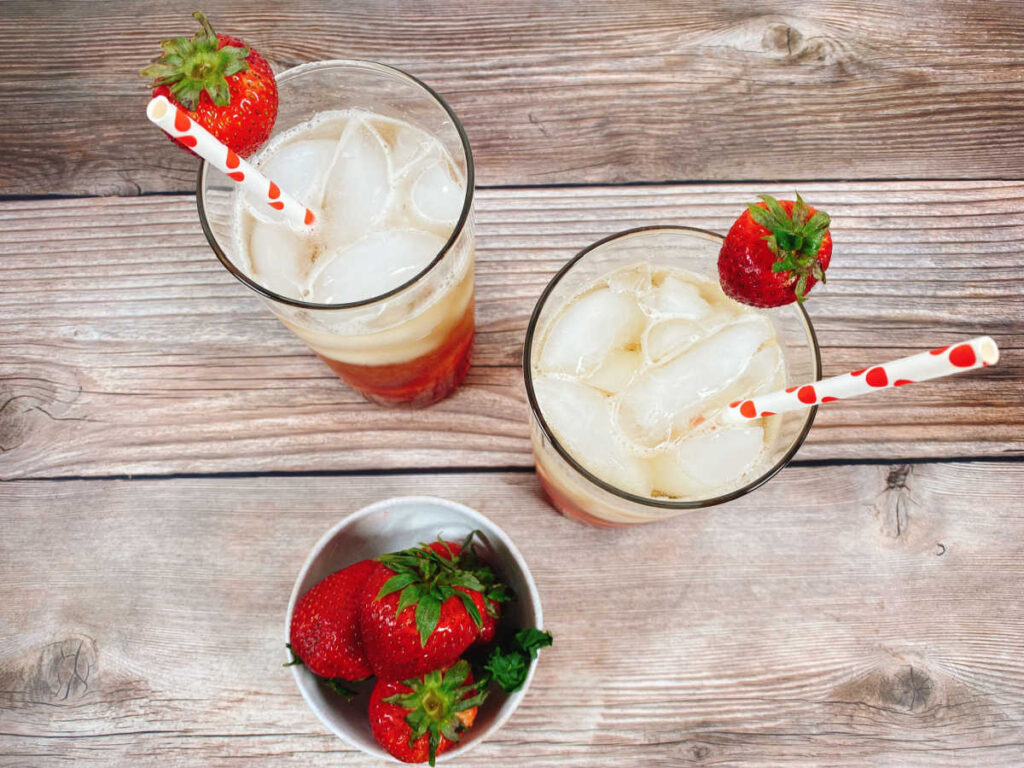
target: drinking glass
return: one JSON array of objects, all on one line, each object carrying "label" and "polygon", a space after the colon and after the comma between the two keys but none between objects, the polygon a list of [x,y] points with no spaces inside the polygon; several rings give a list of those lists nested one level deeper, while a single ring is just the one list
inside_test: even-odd
[{"label": "drinking glass", "polygon": [[474,257],[473,211],[474,171],[469,141],[456,115],[440,96],[419,80],[397,69],[368,61],[332,60],[304,64],[278,74],[279,112],[271,138],[326,111],[361,109],[406,122],[433,135],[444,145],[467,184],[462,209],[453,231],[431,262],[417,275],[386,293],[347,303],[326,304],[286,297],[252,280],[237,264],[245,262],[237,234],[236,184],[204,161],[199,168],[197,196],[200,221],[212,249],[229,273],[262,298],[271,311],[345,381],[371,401],[383,405],[425,406],[445,398],[461,383],[469,369],[474,331],[473,265]]},{"label": "drinking glass", "polygon": [[[766,431],[775,432],[763,470],[736,489],[713,497],[692,499],[655,498],[633,494],[611,484],[584,468],[559,441],[548,425],[535,393],[533,378],[533,361],[539,354],[545,331],[563,306],[591,284],[616,269],[645,261],[656,267],[683,270],[717,280],[717,258],[723,239],[719,234],[682,226],[660,226],[634,229],[612,235],[584,249],[559,270],[540,296],[528,325],[524,350],[524,377],[531,410],[531,436],[538,478],[555,507],[567,517],[600,526],[619,526],[657,521],[689,511],[734,500],[758,488],[786,466],[801,446],[813,422],[817,407],[767,417]],[[787,383],[820,379],[821,367],[818,344],[811,322],[802,305],[797,303],[763,311],[773,324],[785,364]]]}]

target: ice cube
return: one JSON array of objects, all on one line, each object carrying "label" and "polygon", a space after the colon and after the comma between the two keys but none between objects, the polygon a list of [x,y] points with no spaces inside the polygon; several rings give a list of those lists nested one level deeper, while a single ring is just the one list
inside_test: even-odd
[{"label": "ice cube", "polygon": [[745,425],[704,432],[681,442],[653,460],[653,486],[661,493],[680,498],[703,497],[712,492],[725,493],[738,487],[740,481],[757,463],[763,448],[763,429],[758,425]]},{"label": "ice cube", "polygon": [[641,262],[632,266],[617,270],[607,277],[607,285],[614,292],[639,296],[651,290],[653,277],[651,265],[646,262]]},{"label": "ice cube", "polygon": [[783,364],[780,350],[777,344],[767,344],[754,355],[740,375],[733,382],[710,398],[703,404],[702,415],[708,420],[715,420],[730,402],[747,398],[780,388],[783,383]]},{"label": "ice cube", "polygon": [[600,366],[587,380],[588,384],[609,393],[617,393],[626,387],[640,369],[644,362],[642,353],[638,350],[625,350],[621,349],[611,351]]},{"label": "ice cube", "polygon": [[585,295],[568,306],[554,321],[544,341],[539,360],[541,370],[547,372],[559,372],[584,376],[593,373],[601,364],[607,354],[613,350],[637,343],[645,325],[645,319],[633,296],[616,293],[607,288],[602,288]]},{"label": "ice cube", "polygon": [[414,212],[429,224],[443,224],[449,227],[455,224],[461,213],[465,197],[465,189],[447,159],[438,156],[430,158],[416,173],[411,189],[411,206]]},{"label": "ice cube", "polygon": [[650,362],[657,363],[681,351],[702,337],[704,332],[701,326],[689,320],[681,319],[662,321],[649,328],[644,337],[644,350]]},{"label": "ice cube", "polygon": [[330,140],[319,139],[297,141],[285,144],[276,152],[260,164],[260,171],[277,183],[281,189],[309,207],[318,208],[321,204],[325,177],[335,151],[336,142]]},{"label": "ice cube", "polygon": [[750,397],[777,389],[782,385],[783,363],[781,352],[777,344],[771,344],[764,347],[753,357],[740,379],[745,389],[737,396],[744,397]]},{"label": "ice cube", "polygon": [[417,275],[433,260],[444,244],[444,240],[431,234],[414,230],[386,230],[372,233],[351,246],[329,254],[319,261],[312,280],[312,300],[323,303],[342,303],[369,299],[393,289]]},{"label": "ice cube", "polygon": [[392,199],[390,161],[387,150],[380,137],[361,121],[355,120],[346,129],[339,140],[335,157],[327,179],[324,200],[325,228],[330,246],[336,247],[361,237],[383,218]]},{"label": "ice cube", "polygon": [[391,146],[394,170],[395,174],[399,175],[410,167],[424,152],[431,140],[417,129],[406,126],[398,130],[395,141]]},{"label": "ice cube", "polygon": [[375,116],[369,122],[388,147],[391,157],[393,174],[395,178],[402,176],[424,153],[428,145],[434,140],[421,130],[403,122]]},{"label": "ice cube", "polygon": [[749,316],[724,328],[663,365],[646,371],[620,394],[619,422],[625,434],[642,445],[656,446],[670,439],[674,433],[687,430],[701,420],[705,406],[743,374],[751,359],[763,344],[772,337],[772,327],[768,320],[760,316]]},{"label": "ice cube", "polygon": [[711,312],[711,306],[703,297],[698,287],[693,284],[672,276],[667,276],[660,284],[641,299],[641,307],[647,314],[658,317],[684,318],[697,321]]},{"label": "ice cube", "polygon": [[314,243],[306,237],[296,233],[283,224],[255,221],[250,237],[250,255],[253,277],[267,288],[291,298],[302,300],[314,250]]},{"label": "ice cube", "polygon": [[534,381],[534,389],[541,412],[556,437],[577,461],[598,477],[616,487],[640,495],[649,495],[652,487],[647,463],[629,452],[614,429],[609,399],[592,388],[577,381],[550,376],[539,376]]}]

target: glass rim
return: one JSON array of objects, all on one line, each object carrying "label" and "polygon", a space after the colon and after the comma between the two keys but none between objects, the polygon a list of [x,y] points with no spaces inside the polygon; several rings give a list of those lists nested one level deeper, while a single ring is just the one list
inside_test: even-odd
[{"label": "glass rim", "polygon": [[211,227],[205,211],[205,189],[209,164],[201,158],[197,176],[196,200],[201,227],[211,248],[223,266],[237,279],[253,291],[275,302],[299,308],[321,310],[342,310],[368,306],[385,300],[413,286],[433,271],[450,251],[464,231],[470,216],[474,195],[475,173],[471,147],[463,125],[448,103],[426,83],[405,71],[375,61],[352,59],[330,59],[309,62],[292,67],[275,76],[277,83],[286,82],[314,70],[336,67],[355,67],[396,76],[420,88],[442,108],[452,121],[461,142],[466,161],[466,191],[460,216],[451,234],[432,261],[413,277],[387,292],[359,301],[335,303],[320,303],[287,297],[263,286],[248,276],[226,255]]},{"label": "glass rim", "polygon": [[[760,487],[790,463],[793,457],[803,444],[815,418],[818,405],[806,409],[803,425],[784,455],[762,474],[743,486],[728,493],[704,499],[672,501],[634,494],[620,489],[596,476],[577,461],[555,436],[543,415],[536,398],[533,382],[531,350],[540,315],[550,295],[561,280],[586,255],[609,242],[641,233],[662,231],[686,234],[721,243],[725,237],[712,231],[680,225],[653,225],[633,228],[609,235],[586,247],[564,264],[548,283],[538,300],[529,320],[524,343],[523,366],[526,391],[531,410],[545,436],[561,458],[585,480],[618,497],[636,504],[668,510],[688,510],[706,508],[737,499]],[[819,343],[810,318],[802,304],[797,303],[796,307],[807,331],[813,355],[815,380],[821,379],[822,371]]]}]

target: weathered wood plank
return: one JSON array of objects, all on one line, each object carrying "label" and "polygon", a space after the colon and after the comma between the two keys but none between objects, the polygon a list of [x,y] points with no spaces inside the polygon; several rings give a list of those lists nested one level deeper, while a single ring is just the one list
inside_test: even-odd
[{"label": "weathered wood plank", "polygon": [[654,526],[614,532],[587,528],[561,518],[544,504],[531,474],[203,479],[163,481],[26,481],[0,484],[0,603],[0,752],[5,766],[100,765],[308,765],[311,757],[330,753],[332,765],[363,765],[367,761],[327,734],[304,705],[281,661],[284,613],[292,583],[308,550],[329,525],[364,504],[393,494],[435,494],[462,500],[498,520],[526,556],[542,594],[547,625],[556,637],[521,708],[497,735],[458,763],[464,766],[822,766],[1019,766],[1024,760],[1024,603],[1019,586],[1024,575],[1024,465],[1017,463],[790,467],[764,488],[738,502]]},{"label": "weathered wood plank", "polygon": [[[205,7],[219,27],[245,37],[281,69],[310,60],[345,57],[380,60],[405,69],[430,83],[448,98],[467,126],[478,160],[478,182],[485,185],[716,179],[919,178],[1021,178],[1024,174],[1024,84],[1018,75],[1024,62],[1024,4],[999,0],[965,3],[950,0],[717,3],[649,0],[609,3],[532,0],[510,4],[496,0],[414,0],[335,2],[320,0],[272,5],[208,0]],[[7,0],[0,21],[0,100],[7,106],[0,114],[0,194],[127,194],[194,190],[193,160],[162,139],[143,117],[144,85],[136,73],[153,57],[158,39],[189,32],[194,3],[176,0],[148,8],[143,18],[131,0],[83,4],[69,0],[43,3]]]},{"label": "weathered wood plank", "polygon": [[[682,223],[722,231],[754,187],[718,186],[487,191],[478,196],[478,343],[468,383],[454,398],[425,411],[396,413],[371,406],[349,391],[220,266],[204,243],[191,197],[8,202],[0,210],[0,408],[0,477],[463,466],[530,466],[526,406],[519,365],[527,317],[547,280],[573,252],[607,233],[644,223]],[[1020,254],[1024,240],[1024,183],[874,184],[801,185],[807,196],[834,214],[837,245],[828,285],[817,290],[809,306],[819,333],[827,375],[982,333],[992,334],[1003,346],[1003,362],[994,369],[822,408],[802,459],[980,456],[1024,453],[1021,346],[1024,311]]]}]

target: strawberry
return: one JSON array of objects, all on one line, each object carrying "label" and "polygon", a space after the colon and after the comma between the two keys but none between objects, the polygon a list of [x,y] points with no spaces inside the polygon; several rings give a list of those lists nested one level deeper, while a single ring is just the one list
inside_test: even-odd
[{"label": "strawberry", "polygon": [[763,202],[749,205],[747,210],[734,222],[723,243],[718,260],[719,277],[723,291],[735,300],[757,307],[776,307],[802,300],[818,280],[825,282],[825,271],[829,265],[832,247],[829,215],[807,205],[797,193],[796,201],[779,201],[767,195],[760,196]]},{"label": "strawberry", "polygon": [[[482,621],[479,634],[473,645],[486,645],[494,640],[501,615],[501,603],[511,600],[512,592],[498,580],[492,569],[480,560],[474,547],[468,547],[462,555],[460,545],[450,542],[440,542],[441,545],[451,550],[460,567],[473,572],[485,587],[485,611],[481,614]],[[429,546],[440,554],[444,554],[438,547],[440,543],[434,542]]]},{"label": "strawberry", "polygon": [[479,635],[485,610],[485,593],[501,598],[507,593],[491,570],[477,561],[471,535],[463,545],[440,541],[379,557],[364,587],[359,616],[360,631],[370,666],[379,678],[390,680],[413,678],[454,663]]},{"label": "strawberry", "polygon": [[373,560],[364,560],[336,572],[322,580],[300,598],[293,612],[290,629],[290,646],[293,653],[314,673],[325,678],[355,681],[371,676],[372,671],[364,652],[358,624],[359,606],[367,579],[377,566]]},{"label": "strawberry", "polygon": [[482,622],[479,634],[473,645],[485,645],[490,643],[495,639],[497,628],[501,615],[501,610],[500,603],[487,599],[485,605],[485,611],[482,617]]},{"label": "strawberry", "polygon": [[[500,602],[492,596],[485,599],[485,610],[481,614],[481,624],[479,634],[471,645],[486,645],[494,640],[500,618]],[[448,541],[437,541],[426,545],[432,550],[443,557],[458,561],[462,550],[459,543]],[[467,570],[476,570],[477,576],[485,585],[497,583],[496,578],[485,566],[481,566],[478,560],[474,560]],[[471,552],[467,549],[467,559],[471,556],[475,557],[475,549]]]},{"label": "strawberry", "polygon": [[278,106],[278,94],[273,72],[265,59],[238,38],[216,34],[203,13],[197,10],[193,15],[203,28],[191,38],[180,37],[162,41],[163,55],[141,72],[142,76],[153,79],[153,97],[162,95],[186,110],[194,120],[242,157],[247,157],[257,150],[269,136],[276,118]]},{"label": "strawberry", "polygon": [[461,660],[444,670],[436,670],[403,682],[379,680],[371,693],[368,710],[371,730],[377,742],[393,756],[405,763],[428,762],[433,767],[436,755],[443,753],[459,741],[460,734],[472,727],[479,706],[486,697],[486,691],[477,692],[474,688],[474,679],[468,662]]}]

